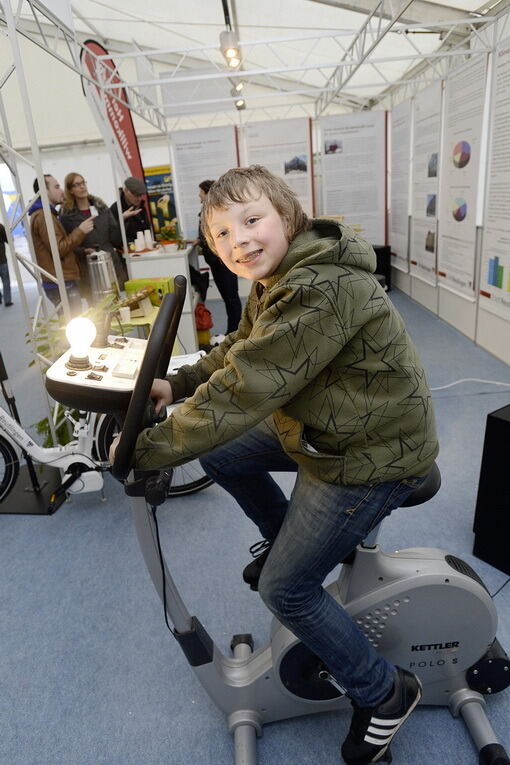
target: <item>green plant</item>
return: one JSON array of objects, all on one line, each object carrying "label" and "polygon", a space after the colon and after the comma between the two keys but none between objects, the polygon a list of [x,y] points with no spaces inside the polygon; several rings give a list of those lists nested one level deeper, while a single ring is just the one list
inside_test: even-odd
[{"label": "green plant", "polygon": [[[57,421],[55,427],[55,432],[57,441],[54,443],[50,427],[48,418],[46,417],[33,425],[36,429],[37,434],[43,437],[42,447],[49,448],[58,445],[64,446],[72,440],[72,432],[70,423],[65,417],[62,405],[57,404]],[[72,418],[78,417],[78,412],[73,410],[71,413]]]},{"label": "green plant", "polygon": [[178,242],[182,240],[182,236],[179,225],[178,221],[175,217],[169,226],[164,226],[160,229],[159,236],[160,240],[174,240]]},{"label": "green plant", "polygon": [[[37,321],[34,327],[33,336],[35,343],[35,351],[50,361],[54,361],[62,355],[69,345],[65,334],[65,323],[64,316],[60,315],[47,321]],[[55,431],[58,443],[54,444],[48,416],[31,425],[36,429],[37,434],[43,436],[43,446],[47,448],[57,445],[65,445],[72,440],[72,429],[69,422],[64,416],[64,408],[57,403]],[[98,329],[104,320],[105,314],[115,309],[114,305],[117,301],[116,297],[108,294],[101,302],[91,307],[81,315],[92,320]],[[35,358],[29,362],[29,368],[35,364]],[[73,411],[70,416],[76,417],[78,413]],[[124,331],[129,331],[129,327],[123,327]],[[29,342],[28,335],[26,332],[27,342]]]}]

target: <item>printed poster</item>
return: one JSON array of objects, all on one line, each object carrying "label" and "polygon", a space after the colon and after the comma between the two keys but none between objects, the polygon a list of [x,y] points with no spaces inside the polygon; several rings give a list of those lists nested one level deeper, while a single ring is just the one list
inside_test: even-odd
[{"label": "printed poster", "polygon": [[409,247],[409,193],[410,171],[410,150],[412,109],[411,102],[405,102],[395,107],[391,113],[391,174],[390,229],[391,265],[399,270],[408,273],[409,269],[408,251]]},{"label": "printed poster", "polygon": [[323,205],[324,215],[339,216],[350,226],[359,231],[364,238],[372,244],[383,246],[386,242],[386,115],[384,111],[363,112],[322,117],[320,121],[321,135]]},{"label": "printed poster", "polygon": [[438,179],[441,129],[441,110],[442,82],[438,81],[418,93],[415,99],[414,112],[413,160],[412,171],[412,230],[410,246],[410,271],[412,275],[435,286],[436,282],[437,225],[438,203]]},{"label": "printed poster", "polygon": [[262,165],[275,175],[281,178],[290,186],[297,196],[305,212],[312,218],[314,211],[313,188],[313,164],[311,152],[311,122],[309,118],[297,118],[295,119],[248,124],[245,129],[247,161],[247,165],[256,164]]},{"label": "printed poster", "polygon": [[480,166],[481,135],[486,88],[487,63],[485,54],[471,60],[449,76],[445,86],[445,114],[444,147],[442,156],[438,254],[438,283],[474,300],[476,233],[476,208]]},{"label": "printed poster", "polygon": [[494,58],[494,70],[491,130],[489,138],[489,163],[488,184],[482,252],[480,287],[480,307],[510,321],[510,150],[510,37],[497,46]]}]

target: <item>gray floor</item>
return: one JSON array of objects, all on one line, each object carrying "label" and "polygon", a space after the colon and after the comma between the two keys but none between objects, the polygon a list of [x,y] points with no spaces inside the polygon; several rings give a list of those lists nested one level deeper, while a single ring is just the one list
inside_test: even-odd
[{"label": "gray floor", "polygon": [[[94,493],[74,498],[51,517],[0,515],[1,620],[0,625],[0,764],[5,765],[184,765],[190,763],[229,765],[233,746],[222,716],[202,690],[164,624],[162,609],[142,562],[132,526],[129,509],[120,486],[108,478],[105,503]],[[159,513],[166,557],[192,613],[196,613],[222,649],[227,651],[232,633],[252,631],[257,647],[266,640],[269,615],[258,597],[242,584],[240,573],[247,560],[247,546],[257,539],[255,531],[227,495],[214,486],[199,494],[169,503]],[[466,383],[434,394],[442,449],[439,462],[443,476],[442,490],[428,505],[396,512],[383,528],[383,548],[394,549],[417,545],[441,547],[465,559],[481,575],[492,594],[508,580],[504,574],[472,556],[472,524],[487,413],[510,403],[510,390],[479,383]],[[510,382],[510,369],[399,292],[390,294],[403,314],[423,358],[431,386],[440,386],[461,378],[472,377]],[[340,762],[339,745],[348,728],[349,716],[345,711],[285,721],[267,726],[258,746],[260,765],[327,765]],[[418,708],[393,745],[394,763],[409,765],[475,765],[477,758],[464,725],[443,708]],[[22,316],[16,292],[12,309],[0,307],[0,345],[25,426],[40,419],[44,394],[33,369],[29,369]],[[510,691],[488,699],[489,720],[509,750]],[[500,618],[499,640],[510,648],[510,584],[495,596]],[[224,318],[221,304],[212,305],[216,331],[221,331]],[[280,476],[283,487],[290,489],[289,476]]]}]

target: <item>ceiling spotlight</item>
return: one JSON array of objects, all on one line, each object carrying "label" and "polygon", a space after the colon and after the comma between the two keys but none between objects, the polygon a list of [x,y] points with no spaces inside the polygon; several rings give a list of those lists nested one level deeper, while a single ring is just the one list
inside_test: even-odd
[{"label": "ceiling spotlight", "polygon": [[242,110],[246,109],[246,101],[242,98],[235,100],[235,105],[238,110]]},{"label": "ceiling spotlight", "polygon": [[244,84],[242,81],[240,81],[234,86],[234,90],[238,92],[242,91]]},{"label": "ceiling spotlight", "polygon": [[240,64],[240,57],[237,37],[232,30],[227,29],[220,32],[220,45],[221,51],[230,67],[234,68]]}]

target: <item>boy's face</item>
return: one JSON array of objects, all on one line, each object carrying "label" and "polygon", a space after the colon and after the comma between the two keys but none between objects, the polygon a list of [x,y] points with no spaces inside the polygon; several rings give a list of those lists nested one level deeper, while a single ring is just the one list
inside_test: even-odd
[{"label": "boy's face", "polygon": [[288,249],[288,243],[284,222],[265,194],[258,199],[254,199],[244,202],[231,204],[227,209],[213,209],[210,214],[209,225],[217,254],[225,265],[237,275],[266,285],[268,279],[278,268]]}]

